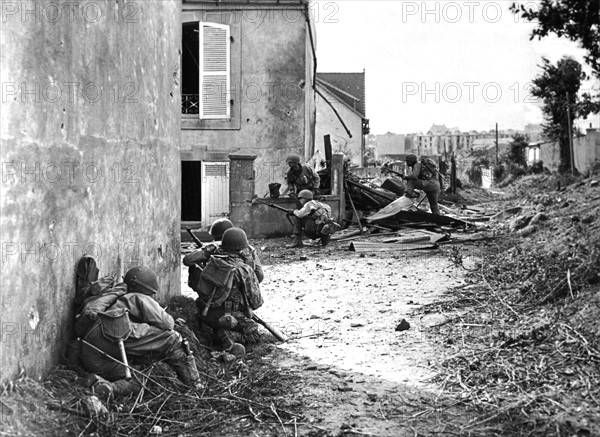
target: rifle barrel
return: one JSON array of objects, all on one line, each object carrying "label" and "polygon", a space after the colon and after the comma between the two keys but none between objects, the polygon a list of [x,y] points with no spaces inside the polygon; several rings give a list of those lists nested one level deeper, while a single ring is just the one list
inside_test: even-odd
[{"label": "rifle barrel", "polygon": [[192,231],[189,227],[186,227],[186,230],[198,248],[200,248],[204,245],[202,243]]},{"label": "rifle barrel", "polygon": [[261,199],[253,199],[258,203],[263,204],[270,207],[286,212],[287,212],[287,209],[277,205],[262,201]]}]

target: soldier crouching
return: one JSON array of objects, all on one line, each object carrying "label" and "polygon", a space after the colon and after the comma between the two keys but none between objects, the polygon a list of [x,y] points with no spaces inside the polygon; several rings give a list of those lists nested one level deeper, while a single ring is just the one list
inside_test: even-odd
[{"label": "soldier crouching", "polygon": [[261,306],[263,301],[260,291],[259,284],[264,278],[262,267],[258,256],[248,243],[247,236],[242,229],[234,227],[226,230],[223,236],[219,254],[213,255],[202,272],[197,290],[199,297],[197,301],[200,311],[199,319],[207,327],[220,342],[223,350],[239,358],[245,355],[245,344],[258,342],[260,337],[257,323],[252,319],[253,311]]}]

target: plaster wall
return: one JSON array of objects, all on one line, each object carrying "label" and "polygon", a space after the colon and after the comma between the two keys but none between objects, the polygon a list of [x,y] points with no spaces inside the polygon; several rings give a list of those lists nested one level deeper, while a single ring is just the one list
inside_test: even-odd
[{"label": "plaster wall", "polygon": [[321,96],[317,95],[316,100],[315,148],[315,151],[319,151],[322,159],[325,159],[324,136],[329,134],[331,137],[332,153],[342,153],[351,159],[352,164],[358,165],[362,165],[362,116],[348,108],[347,106],[340,102],[338,98],[323,87],[319,87],[319,91],[324,94],[328,101],[333,104],[339,114],[353,137],[350,137],[331,107]]},{"label": "plaster wall", "polygon": [[1,68],[2,96],[1,152],[2,170],[0,223],[2,252],[1,264],[0,379],[15,377],[20,367],[31,377],[42,376],[58,361],[72,333],[75,264],[84,253],[96,257],[101,274],[122,274],[129,268],[142,263],[156,270],[161,290],[156,299],[162,302],[180,293],[180,261],[179,225],[181,180],[179,143],[180,127],[179,56],[181,34],[180,1],[141,2],[99,1],[75,2],[12,2],[3,6],[1,38],[2,64]]}]

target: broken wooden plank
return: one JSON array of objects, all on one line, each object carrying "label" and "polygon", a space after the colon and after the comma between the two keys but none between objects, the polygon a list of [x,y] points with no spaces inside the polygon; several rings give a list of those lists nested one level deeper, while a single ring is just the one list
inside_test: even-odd
[{"label": "broken wooden plank", "polygon": [[397,244],[389,243],[358,241],[354,241],[350,243],[349,250],[356,252],[385,252],[402,251],[424,249],[433,249],[438,246],[429,242],[418,244],[420,243]]},{"label": "broken wooden plank", "polygon": [[388,244],[394,243],[399,244],[406,244],[419,242],[430,241],[430,236],[426,235],[421,236],[403,237],[387,239],[382,241],[383,243]]},{"label": "broken wooden plank", "polygon": [[502,211],[490,217],[491,220],[499,220],[508,218],[518,214],[522,212],[523,208],[521,207],[512,207],[514,208],[509,208]]},{"label": "broken wooden plank", "polygon": [[391,192],[384,192],[379,190],[373,189],[357,182],[350,180],[345,181],[350,185],[359,190],[370,193],[370,194],[378,196],[390,202],[396,199],[398,196]]}]

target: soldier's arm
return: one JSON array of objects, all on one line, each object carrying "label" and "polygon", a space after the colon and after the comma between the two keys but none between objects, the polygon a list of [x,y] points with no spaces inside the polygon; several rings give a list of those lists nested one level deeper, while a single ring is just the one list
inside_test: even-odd
[{"label": "soldier's arm", "polygon": [[259,283],[263,281],[264,277],[264,273],[262,265],[259,257],[255,250],[252,253],[254,261],[254,271],[258,279]]},{"label": "soldier's arm", "polygon": [[295,179],[291,172],[292,171],[287,171],[285,179],[287,184],[287,188],[286,189],[282,195],[286,195],[289,191],[290,195],[291,195],[296,192],[295,183]]},{"label": "soldier's arm", "polygon": [[208,262],[211,256],[215,254],[218,250],[218,247],[214,244],[211,243],[198,250],[195,251],[187,255],[183,258],[183,264],[188,267],[194,264],[202,265]]},{"label": "soldier's arm", "polygon": [[307,202],[302,208],[294,211],[294,215],[299,218],[301,219],[306,217],[310,215],[312,212],[313,206],[312,208],[311,202]]},{"label": "soldier's arm", "polygon": [[314,189],[318,189],[320,186],[320,178],[316,171],[311,167],[309,167],[311,173],[312,179],[312,188]]},{"label": "soldier's arm", "polygon": [[174,327],[174,320],[154,299],[149,296],[137,293],[131,293],[126,295],[130,313],[133,318],[148,324],[164,330],[172,330]]},{"label": "soldier's arm", "polygon": [[410,179],[414,180],[419,178],[418,177],[420,173],[421,168],[421,164],[420,163],[417,163],[413,166],[412,171],[403,179],[412,180]]}]

